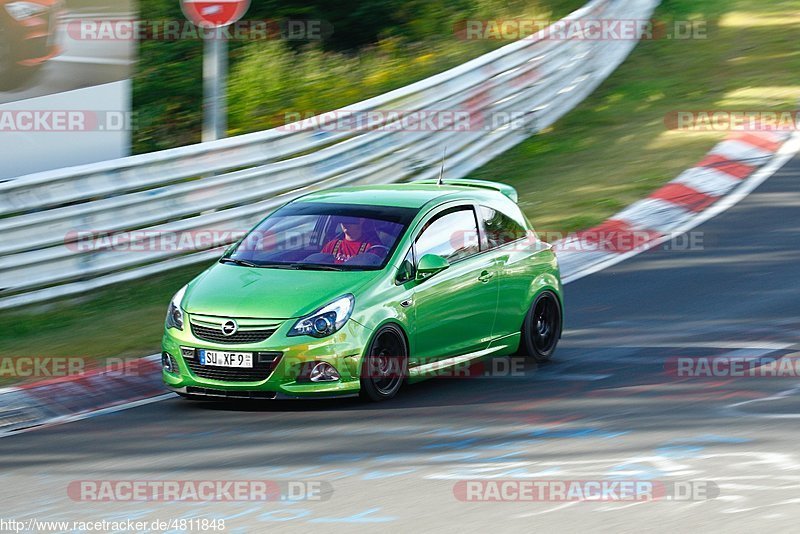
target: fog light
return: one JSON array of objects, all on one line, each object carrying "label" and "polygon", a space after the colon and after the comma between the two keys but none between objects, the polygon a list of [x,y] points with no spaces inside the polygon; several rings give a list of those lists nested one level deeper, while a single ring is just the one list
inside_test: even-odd
[{"label": "fog light", "polygon": [[176,360],[167,352],[163,352],[161,361],[163,370],[169,373],[173,373],[174,374],[178,372],[178,368]]},{"label": "fog light", "polygon": [[340,379],[340,376],[336,369],[331,365],[325,362],[320,362],[313,367],[309,376],[310,381],[315,382],[321,382],[336,381]]}]

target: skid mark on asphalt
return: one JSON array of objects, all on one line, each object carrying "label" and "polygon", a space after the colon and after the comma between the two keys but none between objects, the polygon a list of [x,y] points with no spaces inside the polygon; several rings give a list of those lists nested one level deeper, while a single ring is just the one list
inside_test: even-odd
[{"label": "skid mark on asphalt", "polygon": [[[800,418],[800,398],[797,397],[800,392],[800,384],[797,384],[795,387],[775,393],[752,399],[726,405],[721,410],[724,415],[733,417],[742,416],[771,419],[795,419]],[[757,408],[768,410],[774,408],[776,404],[787,399],[795,401],[792,408],[799,411],[792,413],[775,413],[775,411],[760,412],[754,411],[748,411]]]},{"label": "skid mark on asphalt", "polygon": [[519,514],[512,516],[515,518],[522,518],[533,517],[547,514],[552,513],[581,504],[582,503],[576,502],[570,502],[566,503],[563,503],[553,507],[538,511]]}]

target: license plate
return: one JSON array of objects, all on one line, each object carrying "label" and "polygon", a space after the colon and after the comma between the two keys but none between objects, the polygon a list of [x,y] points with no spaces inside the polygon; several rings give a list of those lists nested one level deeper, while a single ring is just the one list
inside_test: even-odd
[{"label": "license plate", "polygon": [[253,368],[253,353],[214,351],[200,349],[199,354],[200,365],[205,365],[226,367]]}]

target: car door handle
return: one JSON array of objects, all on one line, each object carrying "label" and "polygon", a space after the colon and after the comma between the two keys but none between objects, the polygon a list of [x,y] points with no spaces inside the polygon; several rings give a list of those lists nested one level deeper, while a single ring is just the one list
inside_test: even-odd
[{"label": "car door handle", "polygon": [[494,273],[484,270],[480,275],[478,278],[479,282],[485,283],[489,282],[494,275]]}]

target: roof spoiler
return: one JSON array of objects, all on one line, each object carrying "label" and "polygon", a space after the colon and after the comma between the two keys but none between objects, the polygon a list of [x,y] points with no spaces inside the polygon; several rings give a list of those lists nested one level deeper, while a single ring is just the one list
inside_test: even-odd
[{"label": "roof spoiler", "polygon": [[[457,179],[447,178],[442,185],[449,186],[454,186],[473,187],[498,191],[516,203],[518,202],[518,194],[515,188],[509,185],[498,182],[472,179]],[[432,184],[436,185],[439,181],[436,179],[417,180],[412,183],[427,184]]]}]

